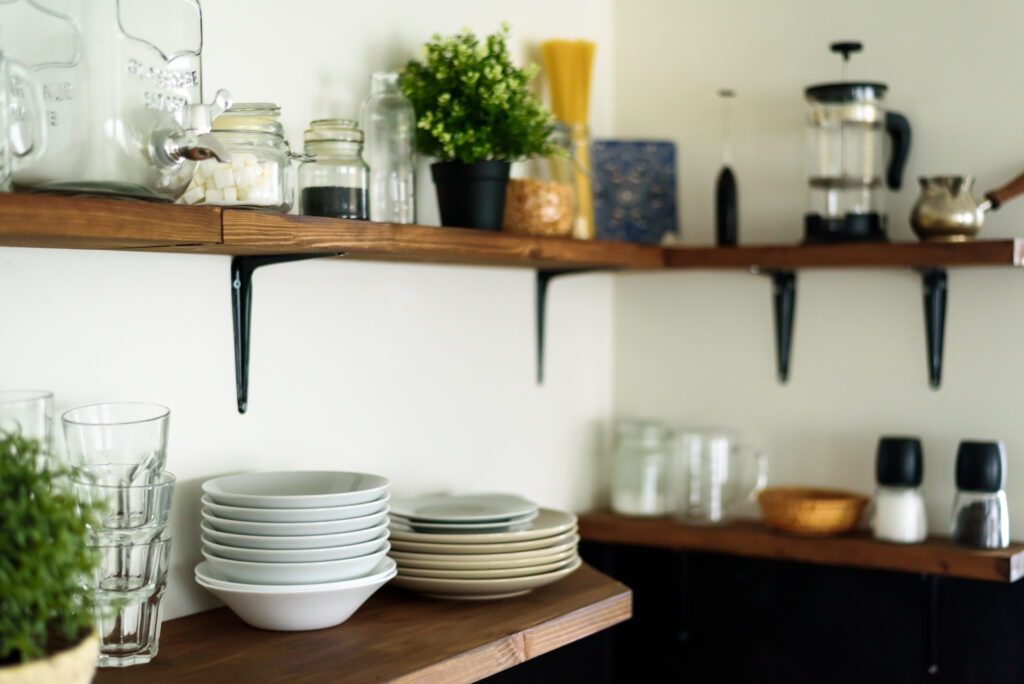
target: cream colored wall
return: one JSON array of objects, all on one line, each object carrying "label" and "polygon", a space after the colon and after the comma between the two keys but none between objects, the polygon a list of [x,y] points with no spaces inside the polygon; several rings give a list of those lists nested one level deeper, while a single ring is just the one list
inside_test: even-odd
[{"label": "cream colored wall", "polygon": [[[44,387],[56,392],[58,410],[101,401],[148,400],[172,407],[168,469],[180,477],[171,522],[174,544],[165,618],[191,613],[215,602],[192,582],[192,568],[199,560],[199,485],[206,478],[234,471],[318,468],[362,470],[389,475],[397,493],[449,490],[517,491],[545,505],[574,509],[588,506],[594,488],[590,479],[600,426],[611,412],[611,289],[609,276],[591,275],[561,280],[550,289],[547,384],[535,386],[533,273],[529,270],[329,261],[279,265],[260,270],[255,278],[249,413],[239,417],[235,408],[228,257],[0,248],[0,387]],[[354,116],[367,89],[371,70],[401,66],[434,31],[451,32],[466,26],[489,33],[505,18],[513,24],[512,46],[520,57],[547,36],[591,37],[601,45],[594,110],[596,128],[611,131],[611,1],[525,0],[512,5],[451,0],[367,2],[315,0],[206,0],[205,91],[227,86],[239,100],[281,103],[288,136],[297,143],[308,120],[328,116]],[[420,175],[421,221],[436,222],[432,182]]]},{"label": "cream colored wall", "polygon": [[[928,389],[920,278],[907,269],[812,270],[799,273],[791,380],[786,387],[776,383],[769,279],[737,272],[624,275],[615,279],[615,407],[618,414],[657,416],[686,424],[725,424],[742,428],[769,450],[773,483],[809,483],[872,490],[874,445],[880,434],[907,433],[923,437],[926,457],[925,488],[932,527],[944,532],[954,489],[953,463],[960,438],[1003,439],[1008,449],[1012,533],[1024,537],[1024,426],[1019,417],[1024,401],[1024,323],[1018,313],[1024,301],[1024,274],[1010,269],[951,269],[944,375],[941,391]],[[739,91],[734,104],[734,168],[739,182],[741,243],[792,243],[801,239],[805,202],[803,87],[838,78],[840,62],[826,50],[829,42],[846,39],[862,40],[866,50],[852,59],[851,78],[888,82],[890,107],[907,115],[914,130],[904,189],[889,198],[891,238],[913,240],[907,219],[921,174],[970,173],[978,177],[978,192],[995,187],[1024,169],[1024,142],[1020,119],[1024,98],[1015,67],[1024,61],[1024,4],[1013,0],[967,3],[947,1],[730,0],[620,0],[615,7],[616,129],[624,136],[665,136],[679,144],[682,231],[687,244],[713,243],[713,184],[720,165],[721,110],[715,90],[726,85]],[[982,237],[1020,236],[1024,222],[1023,201],[988,216]]]}]

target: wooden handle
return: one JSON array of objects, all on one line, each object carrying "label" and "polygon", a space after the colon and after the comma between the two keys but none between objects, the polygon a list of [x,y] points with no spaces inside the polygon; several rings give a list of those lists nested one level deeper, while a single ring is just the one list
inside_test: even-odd
[{"label": "wooden handle", "polygon": [[992,209],[997,209],[1003,204],[1023,193],[1024,193],[1024,172],[1000,188],[986,193],[984,196],[992,202]]}]

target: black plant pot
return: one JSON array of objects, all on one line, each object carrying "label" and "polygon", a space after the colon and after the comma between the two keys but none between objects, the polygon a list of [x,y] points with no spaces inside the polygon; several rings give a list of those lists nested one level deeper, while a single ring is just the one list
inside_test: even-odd
[{"label": "black plant pot", "polygon": [[465,227],[496,231],[501,230],[504,211],[506,188],[509,177],[510,162],[484,161],[467,164],[455,161],[432,163],[431,169],[437,192],[442,226]]}]

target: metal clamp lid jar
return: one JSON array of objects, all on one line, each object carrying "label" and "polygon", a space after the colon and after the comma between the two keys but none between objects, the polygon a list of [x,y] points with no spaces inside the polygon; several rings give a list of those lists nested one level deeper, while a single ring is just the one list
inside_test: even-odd
[{"label": "metal clamp lid jar", "polygon": [[291,165],[292,155],[279,120],[280,108],[273,103],[241,103],[233,106],[213,121],[213,133],[230,154],[230,161],[207,160],[199,163],[194,176],[182,199],[187,204],[204,204],[287,212],[292,207],[294,200],[291,179]]},{"label": "metal clamp lid jar", "polygon": [[307,156],[299,168],[299,180],[302,213],[308,215],[350,219],[369,220],[368,196],[369,168],[362,156],[364,135],[355,121],[343,119],[322,119],[313,121],[304,135],[304,151]]}]

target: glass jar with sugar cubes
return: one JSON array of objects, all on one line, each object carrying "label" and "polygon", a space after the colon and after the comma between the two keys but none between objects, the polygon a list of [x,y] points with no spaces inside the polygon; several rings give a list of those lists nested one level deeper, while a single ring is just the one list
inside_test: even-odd
[{"label": "glass jar with sugar cubes", "polygon": [[231,154],[231,162],[222,162],[212,159],[200,162],[191,182],[179,203],[257,209],[271,211],[288,212],[294,203],[291,163],[292,155],[279,121],[280,107],[271,103],[241,103],[233,106],[213,121],[213,134]]}]

